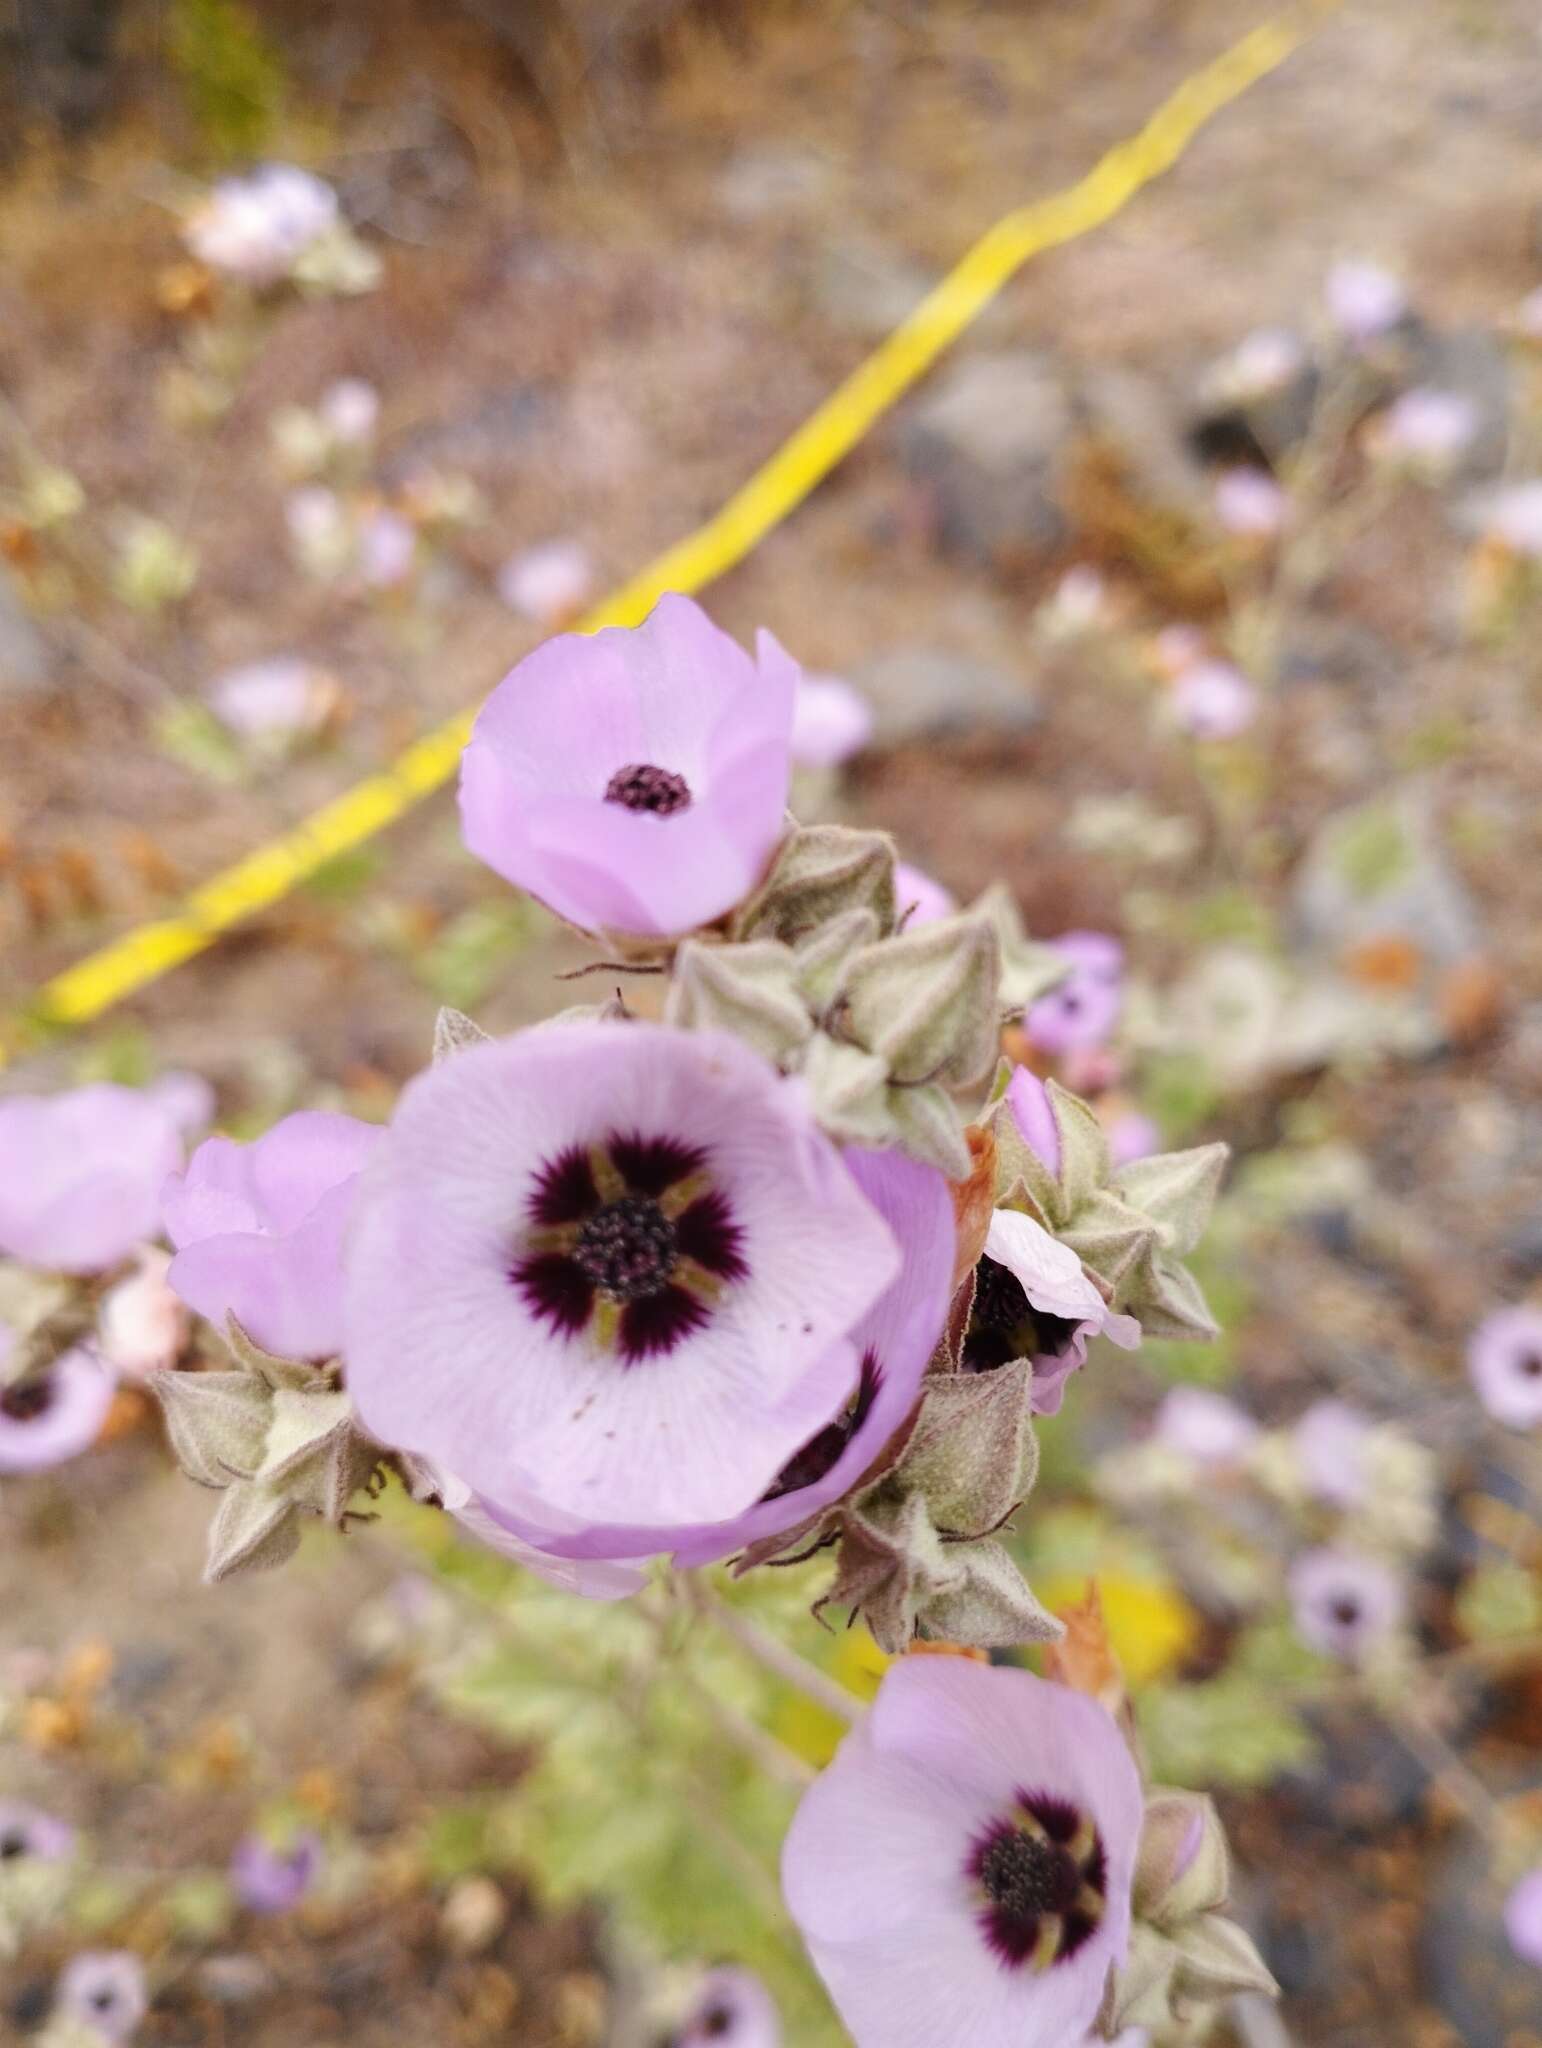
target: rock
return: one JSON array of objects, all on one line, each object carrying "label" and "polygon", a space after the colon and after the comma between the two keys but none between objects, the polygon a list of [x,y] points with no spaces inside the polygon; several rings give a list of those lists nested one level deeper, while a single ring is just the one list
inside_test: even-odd
[{"label": "rock", "polygon": [[1479,956],[1483,949],[1476,909],[1440,845],[1427,803],[1418,792],[1407,789],[1333,815],[1319,830],[1305,853],[1295,884],[1293,910],[1300,940],[1309,948],[1339,963],[1371,948],[1401,945],[1411,948],[1413,961],[1444,969]]},{"label": "rock", "polygon": [[52,665],[47,647],[37,627],[25,609],[13,581],[4,567],[0,565],[0,699],[35,697],[49,688],[53,680]]},{"label": "rock", "polygon": [[1539,1978],[1535,1967],[1522,1961],[1508,1945],[1501,1919],[1504,1892],[1494,1878],[1491,1854],[1486,1844],[1467,1838],[1458,1841],[1433,1875],[1419,1944],[1431,1998],[1467,2048],[1502,2048],[1523,2042],[1535,2026],[1539,2007]]},{"label": "rock", "polygon": [[935,501],[940,542],[946,550],[986,563],[1053,546],[1065,532],[1060,503],[1061,472],[1073,429],[1073,408],[1063,377],[1046,357],[1026,350],[968,356],[953,368],[916,410],[902,439],[902,454],[910,470],[930,487]]},{"label": "rock", "polygon": [[716,195],[725,212],[739,220],[760,220],[794,212],[823,197],[830,185],[830,169],[826,160],[811,151],[771,144],[745,146],[732,156],[715,181]]},{"label": "rock", "polygon": [[1078,412],[1085,431],[1110,447],[1119,460],[1131,495],[1149,509],[1175,512],[1208,528],[1213,520],[1210,482],[1202,465],[1178,424],[1179,410],[1169,393],[1153,379],[1128,369],[1105,367],[1087,371],[1080,387]]},{"label": "rock", "polygon": [[874,744],[882,748],[907,741],[988,732],[1019,736],[1034,729],[1043,714],[1027,680],[973,658],[945,649],[914,647],[894,650],[878,657],[853,673],[851,680],[871,702],[875,715]]},{"label": "rock", "polygon": [[1187,422],[1187,440],[1194,453],[1205,463],[1228,465],[1241,463],[1271,467],[1303,440],[1311,425],[1322,376],[1303,347],[1297,360],[1274,379],[1262,379],[1251,388],[1244,372],[1233,367],[1246,359],[1247,343],[1241,350],[1213,365],[1201,376]]},{"label": "rock", "polygon": [[867,337],[882,337],[906,318],[936,281],[931,274],[910,259],[870,242],[850,240],[822,244],[810,288],[815,302],[822,314],[840,329]]}]

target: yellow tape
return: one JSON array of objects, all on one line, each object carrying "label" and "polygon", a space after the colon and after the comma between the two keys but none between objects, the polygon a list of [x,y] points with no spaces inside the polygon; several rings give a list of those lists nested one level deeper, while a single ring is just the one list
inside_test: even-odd
[{"label": "yellow tape", "polygon": [[[1010,213],[988,230],[946,276],[715,515],[595,606],[580,622],[580,631],[639,623],[665,591],[698,592],[739,562],[812,491],[972,322],[1029,259],[1098,228],[1177,161],[1209,119],[1283,62],[1310,33],[1321,4],[1266,22],[1180,85],[1139,132],[1112,148],[1077,185]],[[210,879],[168,917],[145,924],[46,982],[28,1005],[28,1022],[45,1028],[82,1025],[211,945],[223,931],[277,901],[334,857],[366,841],[452,777],[476,715],[473,707],[418,740],[385,769],[340,794],[296,827]]]}]

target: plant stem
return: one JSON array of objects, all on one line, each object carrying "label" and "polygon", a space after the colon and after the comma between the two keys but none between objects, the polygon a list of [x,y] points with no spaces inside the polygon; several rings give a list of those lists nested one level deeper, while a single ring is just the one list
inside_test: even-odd
[{"label": "plant stem", "polygon": [[863,1712],[862,1703],[849,1691],[781,1641],[766,1632],[748,1616],[731,1606],[697,1577],[686,1580],[687,1598],[762,1667],[847,1724],[855,1724]]}]

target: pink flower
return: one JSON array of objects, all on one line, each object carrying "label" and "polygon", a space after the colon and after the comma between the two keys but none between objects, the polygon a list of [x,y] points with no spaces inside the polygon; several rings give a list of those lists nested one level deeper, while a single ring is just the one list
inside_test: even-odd
[{"label": "pink flower", "polygon": [[1366,1455],[1374,1427],[1368,1417],[1345,1402],[1327,1398],[1310,1406],[1299,1419],[1292,1434],[1304,1485],[1311,1496],[1341,1509],[1349,1510],[1363,1501],[1367,1484]]},{"label": "pink flower", "polygon": [[578,927],[647,935],[674,935],[713,921],[740,900],[759,879],[785,829],[790,734],[798,670],[769,634],[761,634],[755,663],[688,598],[666,595],[642,627],[557,637],[527,656],[493,693],[479,715],[462,766],[460,801],[465,842],[475,855]]},{"label": "pink flower", "polygon": [[207,690],[208,704],[223,725],[244,739],[295,738],[316,731],[325,721],[337,693],[323,673],[301,657],[283,656],[236,667],[219,675]]},{"label": "pink flower", "polygon": [[359,520],[356,536],[358,574],[371,588],[392,588],[404,582],[413,568],[417,547],[417,533],[412,524],[399,513],[384,507],[375,507]]},{"label": "pink flower", "polygon": [[161,1185],[183,1160],[182,1135],[165,1105],[144,1092],[100,1082],[50,1097],[20,1095],[0,1101],[0,1251],[34,1266],[82,1274],[106,1271],[159,1229]]},{"label": "pink flower", "polygon": [[1123,1002],[1123,948],[1115,938],[1099,932],[1071,931],[1049,942],[1051,948],[1069,963],[1070,971],[1060,983],[1029,1006],[1024,1021],[1028,1037],[1041,1052],[1056,1056],[1104,1045],[1116,1028]]},{"label": "pink flower", "polygon": [[1301,1554],[1289,1572],[1289,1591],[1297,1633],[1313,1649],[1347,1663],[1357,1663],[1394,1632],[1404,1616],[1406,1597],[1402,1581],[1389,1567],[1364,1554],[1321,1547]]},{"label": "pink flower", "polygon": [[1140,1776],[1112,1720],[1098,1703],[1022,1671],[945,1658],[903,1658],[887,1672],[871,1710],[804,1797],[785,1840],[782,1875],[786,1902],[856,2048],[935,2048],[941,2043],[997,2048],[1074,2041],[1092,2024],[1110,1967],[1123,1961],[1128,1943],[1133,1868],[1142,1815]]},{"label": "pink flower", "polygon": [[1220,661],[1204,660],[1184,669],[1172,684],[1171,701],[1178,722],[1190,736],[1204,740],[1225,740],[1237,737],[1253,723],[1258,709],[1257,695],[1252,684],[1236,667]]},{"label": "pink flower", "polygon": [[1529,559],[1542,559],[1542,480],[1531,480],[1507,487],[1495,493],[1489,503],[1486,524],[1486,532],[1514,554]]},{"label": "pink flower", "polygon": [[1208,1468],[1223,1470],[1240,1464],[1259,1435],[1258,1425],[1242,1408],[1224,1396],[1196,1386],[1182,1385],[1170,1389],[1158,1410],[1153,1439],[1164,1448]]},{"label": "pink flower", "polygon": [[61,1973],[56,1990],[55,2010],[97,2039],[118,2044],[132,2039],[149,2008],[142,1963],[130,1950],[111,1951],[84,1951],[72,1957]]},{"label": "pink flower", "polygon": [[370,440],[377,424],[380,407],[379,393],[370,383],[356,377],[346,377],[331,384],[323,395],[317,409],[321,419],[336,443],[345,446],[358,446]]},{"label": "pink flower", "polygon": [[186,1309],[167,1281],[170,1256],[158,1247],[145,1246],[139,1252],[135,1271],[108,1290],[99,1307],[97,1336],[103,1358],[118,1371],[137,1376],[173,1366],[187,1342],[191,1323]]},{"label": "pink flower", "polygon": [[610,1559],[672,1552],[680,1565],[695,1566],[726,1557],[765,1537],[795,1528],[850,1490],[909,1416],[942,1329],[951,1290],[956,1224],[944,1176],[896,1151],[880,1153],[851,1149],[844,1155],[852,1178],[896,1239],[901,1257],[899,1271],[885,1292],[840,1342],[861,1358],[857,1388],[844,1410],[818,1428],[789,1458],[759,1499],[731,1519],[694,1526],[573,1525],[541,1503],[481,1503],[495,1522],[538,1544],[547,1553]]},{"label": "pink flower", "polygon": [[66,1862],[75,1850],[76,1832],[69,1824],[24,1802],[5,1800],[0,1802],[0,1865],[26,1860],[42,1863]]},{"label": "pink flower", "polygon": [[994,1210],[983,1255],[976,1270],[976,1292],[964,1349],[965,1369],[987,1372],[1024,1355],[1033,1359],[1032,1408],[1038,1414],[1058,1413],[1067,1379],[1085,1363],[1089,1341],[1100,1334],[1125,1350],[1140,1345],[1140,1325],[1130,1316],[1113,1313],[1071,1249],[1026,1215],[1009,1209]]},{"label": "pink flower", "polygon": [[185,1174],[167,1181],[164,1196],[166,1227],[178,1252],[169,1269],[168,1282],[193,1310],[221,1328],[232,1314],[255,1343],[278,1356],[320,1359],[338,1354],[342,1338],[342,1244],[358,1175],[384,1134],[378,1127],[331,1112],[300,1112],[287,1117],[250,1146],[217,1135],[196,1149]]},{"label": "pink flower", "polygon": [[1161,1149],[1162,1139],[1160,1130],[1153,1119],[1138,1110],[1127,1110],[1112,1118],[1105,1128],[1111,1163],[1117,1169],[1154,1154]]},{"label": "pink flower", "polygon": [[873,713],[867,698],[841,677],[802,673],[795,697],[791,739],[792,760],[806,767],[834,767],[861,751],[870,742],[874,727]]},{"label": "pink flower", "polygon": [[232,1890],[239,1903],[251,1912],[266,1916],[288,1912],[300,1903],[320,1873],[323,1849],[319,1835],[308,1829],[299,1831],[282,1850],[261,1833],[253,1832],[241,1837],[232,1855],[229,1872]]},{"label": "pink flower", "polygon": [[1542,1970],[1542,1865],[1538,1865],[1522,1877],[1509,1893],[1505,1903],[1503,1916],[1506,1935],[1515,1955]]},{"label": "pink flower", "polygon": [[1048,1092],[1043,1081],[1027,1066],[1017,1066],[1005,1092],[1007,1101],[1020,1134],[1051,1175],[1059,1177],[1062,1157],[1061,1141]]},{"label": "pink flower", "polygon": [[337,196],[328,184],[293,165],[265,165],[245,176],[222,180],[190,219],[184,234],[194,256],[212,269],[260,287],[276,283],[289,274],[300,257],[334,228],[340,216]]},{"label": "pink flower", "polygon": [[203,1077],[184,1070],[170,1070],[147,1084],[143,1092],[169,1115],[178,1131],[186,1138],[206,1130],[213,1119],[215,1108],[214,1088]]},{"label": "pink flower", "polygon": [[1346,260],[1336,263],[1328,273],[1324,294],[1331,320],[1345,338],[1355,343],[1367,343],[1386,334],[1403,319],[1408,309],[1406,295],[1400,281],[1383,267],[1364,261]]},{"label": "pink flower", "polygon": [[661,1525],[719,1521],[742,1513],[769,1489],[794,1453],[840,1412],[858,1384],[860,1357],[847,1335],[897,1273],[896,1240],[812,1118],[802,1094],[736,1039],[635,1022],[556,1025],[466,1049],[413,1081],[403,1093],[386,1142],[363,1182],[346,1258],[348,1382],[364,1424],[383,1441],[435,1461],[499,1506],[539,1502],[574,1521]]},{"label": "pink flower", "polygon": [[894,873],[896,906],[906,930],[950,916],[958,909],[956,898],[944,886],[922,871],[904,862],[897,862]]},{"label": "pink flower", "polygon": [[672,2048],[752,2048],[781,2048],[783,2035],[777,2006],[761,1979],[743,1968],[723,1967],[709,1972],[699,1987],[683,2023],[673,2037]]},{"label": "pink flower", "polygon": [[1468,1345],[1467,1366],[1482,1405],[1493,1418],[1514,1428],[1534,1428],[1542,1424],[1542,1308],[1522,1305],[1495,1310],[1477,1327]]},{"label": "pink flower", "polygon": [[568,623],[582,611],[594,588],[594,565],[588,551],[576,541],[556,540],[534,546],[509,558],[498,575],[498,595],[509,608],[537,625],[556,628]]},{"label": "pink flower", "polygon": [[1423,473],[1439,475],[1449,470],[1472,440],[1478,425],[1477,406],[1467,394],[1418,386],[1401,394],[1380,418],[1371,437],[1375,452],[1384,458]]},{"label": "pink flower", "polygon": [[492,1508],[461,1481],[446,1473],[436,1471],[436,1498],[468,1536],[566,1592],[585,1598],[610,1601],[628,1597],[646,1584],[646,1569],[634,1563],[558,1556],[537,1548],[514,1531]]},{"label": "pink flower", "polygon": [[1279,328],[1264,328],[1250,332],[1220,367],[1214,380],[1219,394],[1240,403],[1256,400],[1283,389],[1303,370],[1306,359],[1301,342],[1291,331]]},{"label": "pink flower", "polygon": [[1238,536],[1262,537],[1276,535],[1284,525],[1289,507],[1289,498],[1271,476],[1256,468],[1240,466],[1225,471],[1216,482],[1213,501],[1217,519],[1226,531]]}]

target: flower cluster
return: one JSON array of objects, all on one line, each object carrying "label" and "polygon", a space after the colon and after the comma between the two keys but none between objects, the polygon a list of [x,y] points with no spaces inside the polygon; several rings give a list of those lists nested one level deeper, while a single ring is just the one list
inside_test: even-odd
[{"label": "flower cluster", "polygon": [[[751,1567],[827,1549],[833,1571],[823,1601],[858,1613],[890,1653],[933,1640],[988,1651],[1058,1636],[1001,1533],[1034,1484],[1036,1417],[1056,1412],[1099,1341],[1206,1337],[1215,1327],[1187,1265],[1218,1186],[1224,1148],[1151,1155],[1148,1140],[1114,1150],[1097,1115],[1052,1074],[1105,1076],[1124,991],[1122,948],[1100,932],[1035,945],[1001,890],[961,911],[875,832],[797,825],[785,812],[794,761],[837,758],[834,726],[853,709],[763,634],[752,659],[685,598],[667,597],[642,628],[552,639],[521,663],[484,706],[464,756],[460,796],[467,845],[663,995],[650,1018],[616,998],[500,1040],[445,1012],[431,1065],[405,1088],[387,1129],[334,1113],[298,1112],[249,1145],[211,1136],[183,1163],[183,1129],[162,1099],[112,1088],[5,1105],[7,1156],[31,1162],[26,1188],[0,1186],[0,1246],[55,1277],[60,1298],[12,1340],[0,1453],[40,1464],[94,1435],[112,1382],[99,1351],[151,1362],[175,1456],[219,1496],[207,1566],[215,1579],[288,1556],[307,1517],[344,1527],[390,1476],[560,1586],[598,1599],[628,1596],[653,1558]],[[806,1805],[788,1845],[788,1898],[857,2041],[1058,2038],[1125,2021],[1104,1994],[1129,1952],[1144,1794],[1123,1738],[1100,1706],[1027,1676],[949,1659],[904,1664]],[[258,1911],[309,1883],[314,1846],[250,1843],[237,1876]],[[1134,2003],[1188,1996],[1187,1936],[1163,1934],[1165,1963]],[[189,1310],[223,1342],[226,1358],[179,1370]]]}]

